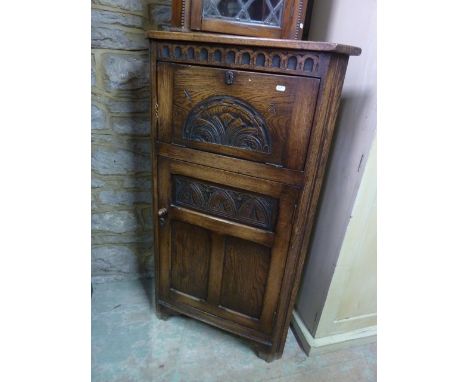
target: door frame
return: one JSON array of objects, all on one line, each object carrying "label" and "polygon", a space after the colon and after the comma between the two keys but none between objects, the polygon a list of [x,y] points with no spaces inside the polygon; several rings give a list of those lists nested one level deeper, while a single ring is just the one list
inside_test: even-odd
[{"label": "door frame", "polygon": [[[251,24],[240,22],[211,18],[203,19],[203,0],[185,0],[190,3],[190,29],[200,31],[249,36],[260,37],[284,39],[298,39],[302,38],[303,28],[300,28],[300,24],[304,22],[304,0],[284,0],[283,16],[280,26],[273,26],[258,24]],[[293,23],[294,19],[297,19],[297,23]],[[181,17],[186,16],[181,14]]]}]

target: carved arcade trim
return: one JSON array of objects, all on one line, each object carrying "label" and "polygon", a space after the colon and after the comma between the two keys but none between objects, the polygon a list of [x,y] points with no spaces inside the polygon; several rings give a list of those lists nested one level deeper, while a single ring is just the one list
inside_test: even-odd
[{"label": "carved arcade trim", "polygon": [[278,203],[276,199],[266,196],[262,196],[242,191],[238,191],[182,176],[178,175],[173,175],[173,200],[176,205],[186,207],[217,216],[249,225],[273,231],[276,221]]},{"label": "carved arcade trim", "polygon": [[263,48],[248,48],[237,46],[230,46],[181,43],[165,42],[158,42],[158,61],[169,61],[183,63],[191,63],[199,65],[210,65],[223,66],[232,68],[249,69],[258,71],[277,72],[314,77],[321,77],[328,61],[328,56],[323,54],[316,54],[305,51],[281,51],[273,49]]},{"label": "carved arcade trim", "polygon": [[215,144],[239,148],[246,150],[264,153],[271,153],[272,149],[271,144],[271,140],[266,123],[261,114],[254,109],[251,105],[237,98],[225,95],[210,97],[198,103],[190,112],[185,122],[183,130],[183,138],[188,140]]}]

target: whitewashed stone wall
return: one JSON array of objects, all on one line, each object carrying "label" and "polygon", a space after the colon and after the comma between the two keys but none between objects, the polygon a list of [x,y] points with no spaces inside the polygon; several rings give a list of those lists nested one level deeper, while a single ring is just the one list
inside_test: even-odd
[{"label": "whitewashed stone wall", "polygon": [[170,24],[171,11],[170,0],[92,0],[92,48],[91,52],[92,114],[92,274],[94,282],[140,277],[152,275],[152,249],[151,184],[149,100],[149,66],[148,41],[145,36],[145,31],[150,28],[160,28]]}]

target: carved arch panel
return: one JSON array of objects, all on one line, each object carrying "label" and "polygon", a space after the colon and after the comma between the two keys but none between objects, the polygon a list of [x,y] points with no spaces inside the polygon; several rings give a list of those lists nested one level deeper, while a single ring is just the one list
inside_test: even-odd
[{"label": "carved arch panel", "polygon": [[196,210],[256,227],[271,230],[273,230],[276,222],[278,203],[276,199],[263,195],[259,195],[212,184],[207,182],[201,181],[178,175],[174,175],[173,180],[173,199],[176,205]]},{"label": "carved arch panel", "polygon": [[272,150],[270,134],[266,123],[262,115],[247,103],[237,98],[225,95],[209,97],[195,105],[188,115],[183,128],[183,138],[187,140],[221,145],[239,148],[251,151],[269,154]]}]

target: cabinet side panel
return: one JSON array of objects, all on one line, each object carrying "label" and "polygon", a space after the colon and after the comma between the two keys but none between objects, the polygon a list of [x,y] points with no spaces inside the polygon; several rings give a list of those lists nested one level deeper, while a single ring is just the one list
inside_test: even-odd
[{"label": "cabinet side panel", "polygon": [[274,331],[273,346],[276,350],[277,357],[282,354],[295,302],[311,234],[320,193],[332,140],[346,70],[349,57],[342,55],[333,55],[331,59],[325,77],[321,83],[320,93],[315,114],[305,170],[306,181],[298,205],[298,213],[295,220],[283,282],[278,312],[280,312]]},{"label": "cabinet side panel", "polygon": [[[152,205],[153,221],[157,221],[156,217],[158,213],[158,186],[157,182],[158,172],[158,159],[156,143],[155,143],[158,138],[157,129],[158,116],[157,111],[158,100],[157,97],[157,41],[151,40],[150,45],[150,70],[151,92],[151,111],[150,115],[151,119],[151,151],[152,173]],[[155,301],[157,302],[160,294],[159,287],[159,262],[160,260],[158,247],[160,242],[159,237],[159,229],[158,224],[154,224],[153,229],[153,251],[155,287]]]},{"label": "cabinet side panel", "polygon": [[225,253],[221,295],[220,302],[223,307],[239,312],[252,317],[259,318],[262,311],[263,301],[269,269],[270,261],[270,249],[264,246],[244,240],[232,237],[226,237]]},{"label": "cabinet side panel", "polygon": [[208,292],[208,278],[211,247],[211,236],[208,230],[178,221],[173,221],[171,229],[172,244],[171,263],[171,287],[186,294],[202,299],[206,299]]}]

